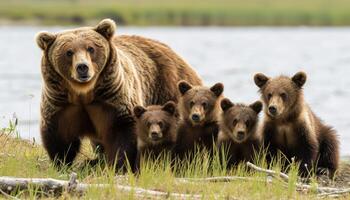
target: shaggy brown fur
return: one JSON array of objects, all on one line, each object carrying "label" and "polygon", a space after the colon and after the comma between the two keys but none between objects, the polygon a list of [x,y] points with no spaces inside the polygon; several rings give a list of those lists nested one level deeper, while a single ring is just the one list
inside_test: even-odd
[{"label": "shaggy brown fur", "polygon": [[138,151],[136,161],[136,170],[138,170],[140,166],[140,161],[144,158],[148,159],[151,158],[157,158],[163,154],[164,155],[168,154],[171,155],[172,150],[175,144],[177,135],[177,126],[179,117],[175,102],[170,101],[162,106],[156,105],[149,106],[145,108],[141,106],[136,106],[134,109],[134,113],[136,120],[137,147]]},{"label": "shaggy brown fur", "polygon": [[221,107],[223,111],[221,117],[220,130],[218,138],[218,147],[220,150],[224,150],[225,154],[226,162],[228,169],[244,161],[253,161],[255,155],[259,150],[261,142],[261,135],[258,134],[257,129],[259,117],[259,114],[262,109],[262,103],[259,101],[249,105],[241,104],[234,104],[228,99],[226,98],[221,101]]},{"label": "shaggy brown fur", "polygon": [[38,45],[43,51],[41,68],[44,84],[42,91],[41,114],[41,132],[43,144],[51,159],[56,161],[56,163],[71,164],[79,150],[81,137],[88,136],[95,144],[101,144],[103,148],[109,163],[117,162],[117,167],[121,167],[125,162],[125,155],[133,161],[136,154],[136,138],[134,132],[134,120],[132,114],[133,106],[140,105],[163,104],[170,100],[177,101],[177,82],[183,79],[195,85],[201,85],[201,81],[196,72],[166,45],[156,41],[136,36],[114,36],[116,26],[113,20],[105,19],[95,27],[80,28],[57,33],[40,32],[36,37]]},{"label": "shaggy brown fur", "polygon": [[223,89],[224,89],[223,84],[219,83],[216,84],[210,88],[202,86],[193,86],[185,81],[182,81],[178,84],[179,90],[182,95],[179,101],[179,109],[182,119],[179,126],[178,133],[178,138],[176,146],[176,153],[180,159],[183,159],[188,152],[192,153],[196,150],[196,146],[200,149],[204,148],[210,152],[213,148],[213,144],[216,142],[219,130],[218,123],[218,119],[220,112],[220,101],[222,97]]},{"label": "shaggy brown fur", "polygon": [[[270,156],[274,156],[280,151],[284,154],[289,161],[294,157],[301,163],[300,170],[301,175],[307,176],[313,167],[318,170],[323,169],[327,169],[332,177],[338,168],[339,156],[339,142],[335,131],[330,127],[324,124],[311,110],[304,100],[302,87],[306,81],[306,73],[300,72],[291,77],[281,76],[274,78],[270,78],[260,73],[255,75],[254,80],[256,84],[260,89],[262,99],[265,105],[265,119],[263,127],[264,140],[264,144],[268,149]],[[271,161],[271,157],[267,160]]]}]

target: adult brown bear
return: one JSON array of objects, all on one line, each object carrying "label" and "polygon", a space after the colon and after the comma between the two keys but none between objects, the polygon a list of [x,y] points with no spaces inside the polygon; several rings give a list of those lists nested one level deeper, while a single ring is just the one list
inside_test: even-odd
[{"label": "adult brown bear", "polygon": [[56,165],[71,164],[79,151],[81,138],[88,137],[95,144],[101,144],[109,164],[115,163],[118,168],[122,167],[127,159],[133,162],[136,152],[136,143],[134,131],[134,122],[132,114],[133,107],[137,105],[163,104],[170,100],[177,101],[178,92],[177,83],[181,80],[185,80],[195,85],[202,85],[201,79],[192,68],[166,45],[154,40],[136,36],[114,36],[116,28],[115,22],[109,19],[104,19],[95,27],[86,27],[55,33],[42,32],[38,34],[36,40],[38,45],[43,51],[41,68],[44,81],[42,91],[41,114],[41,133],[43,144],[49,155]]}]

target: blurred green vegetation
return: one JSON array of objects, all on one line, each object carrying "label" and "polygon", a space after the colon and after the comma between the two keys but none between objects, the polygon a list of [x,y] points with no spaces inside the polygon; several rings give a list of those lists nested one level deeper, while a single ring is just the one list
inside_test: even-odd
[{"label": "blurred green vegetation", "polygon": [[240,25],[243,26],[262,25],[281,26],[308,25],[313,26],[335,26],[350,25],[350,0],[175,0],[171,1],[165,0],[102,0],[98,1],[86,0],[63,0],[59,1],[49,0],[0,0],[0,23],[33,23],[49,25],[86,24],[92,21],[96,21],[108,17],[116,20],[119,25],[135,25],[139,26],[152,25],[160,25],[205,26],[209,25],[222,26]]}]

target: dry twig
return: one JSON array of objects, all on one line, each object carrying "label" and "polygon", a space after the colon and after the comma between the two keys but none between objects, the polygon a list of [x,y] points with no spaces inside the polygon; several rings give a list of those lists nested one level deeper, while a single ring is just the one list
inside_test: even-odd
[{"label": "dry twig", "polygon": [[10,199],[19,200],[19,199],[15,197],[8,194],[2,190],[0,188],[0,193],[6,197],[6,198]]}]

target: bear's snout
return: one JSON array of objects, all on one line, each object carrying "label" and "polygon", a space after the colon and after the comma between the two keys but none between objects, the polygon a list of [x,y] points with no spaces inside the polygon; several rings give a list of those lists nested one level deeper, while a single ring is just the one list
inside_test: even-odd
[{"label": "bear's snout", "polygon": [[275,116],[277,114],[277,110],[276,106],[269,106],[268,111],[269,109],[269,113],[273,116]]},{"label": "bear's snout", "polygon": [[246,140],[247,134],[247,128],[245,124],[241,122],[239,122],[234,128],[232,134],[233,140],[239,143],[240,143]]},{"label": "bear's snout", "polygon": [[237,134],[237,139],[239,140],[243,140],[245,137],[245,132],[243,131],[238,131]]},{"label": "bear's snout", "polygon": [[197,123],[200,122],[200,115],[198,114],[192,114],[192,116],[191,117],[193,121]]},{"label": "bear's snout", "polygon": [[149,137],[151,140],[156,141],[160,140],[163,136],[161,129],[159,126],[160,125],[154,124],[152,124],[149,131]]},{"label": "bear's snout", "polygon": [[159,132],[157,132],[153,131],[155,132],[151,132],[151,139],[153,140],[157,140],[161,138],[159,134],[157,133]]},{"label": "bear's snout", "polygon": [[88,81],[90,77],[89,74],[89,68],[87,64],[83,63],[79,63],[78,65],[77,63],[76,70],[78,77],[78,79],[83,82],[84,82]]},{"label": "bear's snout", "polygon": [[205,117],[205,112],[203,108],[204,107],[200,105],[196,105],[192,107],[191,112],[189,116],[189,118],[191,121],[193,125],[198,125],[202,123],[204,121]]}]

